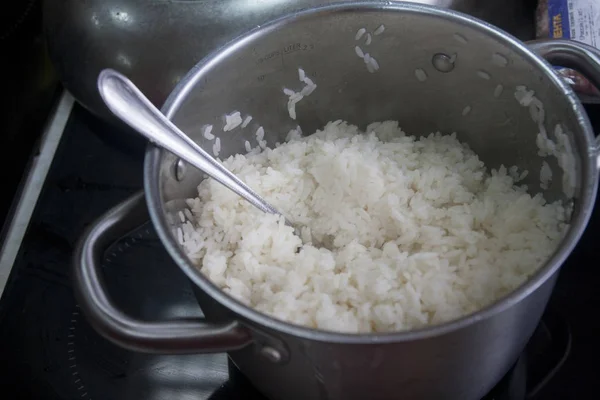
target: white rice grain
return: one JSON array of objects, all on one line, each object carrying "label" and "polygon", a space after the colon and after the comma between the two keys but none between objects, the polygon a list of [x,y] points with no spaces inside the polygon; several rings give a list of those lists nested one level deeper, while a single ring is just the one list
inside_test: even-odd
[{"label": "white rice grain", "polygon": [[258,311],[278,319],[320,330],[353,333],[406,331],[457,319],[489,305],[516,289],[539,269],[552,254],[567,228],[567,210],[559,203],[546,203],[541,195],[532,196],[516,185],[512,177],[522,173],[512,167],[489,171],[475,154],[454,135],[407,136],[394,121],[370,124],[365,133],[343,121],[334,121],[310,136],[300,137],[297,131],[289,134],[291,140],[274,149],[229,157],[222,164],[303,228],[304,245],[281,217],[261,212],[212,179],[203,180],[198,187],[198,198],[186,200],[195,218],[175,233],[190,259],[205,276],[229,295]]},{"label": "white rice grain", "polygon": [[377,36],[383,33],[385,29],[385,27],[383,24],[381,25],[374,31],[374,35]]},{"label": "white rice grain", "polygon": [[288,102],[288,113],[290,117],[291,118],[295,120],[296,120],[297,116],[295,108],[297,101],[294,101],[290,99]]},{"label": "white rice grain", "polygon": [[423,69],[419,68],[415,70],[415,77],[416,77],[418,81],[423,82],[427,80],[427,74]]},{"label": "white rice grain", "polygon": [[317,87],[317,85],[308,77],[303,69],[299,68],[299,79],[306,85],[298,92],[294,92],[293,90],[286,88],[283,89],[284,94],[288,96],[287,108],[290,118],[296,120],[296,111],[295,107],[297,103],[314,92]]},{"label": "white rice grain", "polygon": [[264,138],[264,133],[265,135],[264,129],[261,125],[256,131],[255,136],[257,141],[259,142],[263,140]]},{"label": "white rice grain", "polygon": [[288,111],[290,118],[294,119],[295,121],[296,117],[296,112],[295,107],[298,102],[302,100],[304,96],[303,95],[302,93],[297,93],[293,96],[291,96],[288,100]]},{"label": "white rice grain", "polygon": [[533,97],[530,102],[529,107],[530,115],[533,121],[538,124],[543,123],[545,120],[545,111],[543,105],[543,104],[538,98],[534,97]]},{"label": "white rice grain", "polygon": [[230,131],[236,128],[242,124],[242,120],[240,112],[236,111],[226,116],[225,117],[225,125],[223,129],[224,132]]},{"label": "white rice grain", "polygon": [[212,149],[213,151],[213,155],[216,157],[218,157],[220,152],[221,147],[220,142],[220,138],[217,137],[213,145]]},{"label": "white rice grain", "polygon": [[298,71],[299,77],[299,81],[303,82],[306,77],[305,71],[301,68],[299,68]]},{"label": "white rice grain", "polygon": [[359,46],[355,46],[355,53],[356,53],[358,57],[363,58],[364,58],[364,53],[360,47]]},{"label": "white rice grain", "polygon": [[252,148],[250,143],[247,139],[244,144],[246,152],[248,152],[252,151]]},{"label": "white rice grain", "polygon": [[177,239],[180,244],[185,244],[183,234],[182,228],[180,227],[178,227],[177,230]]},{"label": "white rice grain", "polygon": [[515,99],[523,106],[528,107],[533,99],[535,94],[536,93],[532,90],[528,90],[527,87],[523,86],[524,85],[520,85],[516,87],[515,95]]},{"label": "white rice grain", "polygon": [[478,77],[479,77],[485,80],[489,80],[491,79],[491,75],[487,72],[482,70],[478,70],[476,73]]},{"label": "white rice grain", "polygon": [[308,85],[303,88],[300,93],[304,97],[309,96],[317,87],[317,85],[313,84],[312,85]]},{"label": "white rice grain", "polygon": [[572,148],[568,135],[564,133],[562,126],[558,123],[553,131],[556,138],[557,148],[555,155],[559,166],[563,172],[562,183],[563,192],[568,198],[572,198],[575,194],[576,184],[577,184],[575,155]]},{"label": "white rice grain", "polygon": [[286,141],[291,141],[300,139],[302,136],[302,131],[300,126],[298,125],[296,128],[289,131],[286,137]]},{"label": "white rice grain", "polygon": [[[514,95],[519,104],[525,107],[528,107],[531,119],[537,124],[539,132],[536,137],[536,144],[538,148],[538,155],[542,157],[552,156],[556,158],[558,164],[562,172],[562,186],[563,192],[567,198],[571,199],[575,195],[576,185],[576,167],[575,156],[568,136],[564,133],[560,124],[555,125],[554,132],[556,142],[549,137],[545,125],[545,111],[543,102],[536,97],[534,91],[528,89],[525,85],[520,85],[516,87]],[[541,185],[547,186],[542,180]]]},{"label": "white rice grain", "polygon": [[211,133],[213,128],[213,126],[212,125],[208,125],[204,127],[203,133],[203,137],[207,139],[208,140],[213,140],[215,137],[215,135]]},{"label": "white rice grain", "polygon": [[357,32],[356,31],[355,40],[359,41],[366,32],[366,30],[365,28],[360,28]]},{"label": "white rice grain", "polygon": [[246,128],[251,121],[252,121],[253,117],[249,115],[244,119],[244,120],[242,124],[241,123],[241,128]]},{"label": "white rice grain", "polygon": [[509,61],[507,57],[499,53],[494,53],[492,56],[492,62],[496,65],[501,67],[505,67],[507,66]]},{"label": "white rice grain", "polygon": [[378,70],[379,70],[379,65],[377,61],[374,57],[371,57],[370,62],[370,63],[375,71]]},{"label": "white rice grain", "polygon": [[311,86],[316,84],[309,78],[309,77],[305,77],[303,81],[306,85]]}]

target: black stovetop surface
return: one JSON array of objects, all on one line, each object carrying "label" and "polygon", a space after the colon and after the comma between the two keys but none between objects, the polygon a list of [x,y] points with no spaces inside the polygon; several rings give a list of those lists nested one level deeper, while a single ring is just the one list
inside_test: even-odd
[{"label": "black stovetop surface", "polygon": [[[70,283],[71,254],[82,230],[104,212],[140,189],[142,180],[143,149],[134,146],[125,150],[115,147],[115,130],[97,120],[77,105],[73,111],[0,304],[0,386],[9,398],[61,400],[82,399],[108,400],[135,399],[260,399],[259,395],[222,354],[185,356],[152,356],[132,353],[118,348],[96,334],[81,315],[73,296]],[[600,327],[594,315],[600,304],[600,292],[596,289],[600,276],[595,245],[600,237],[600,209],[598,203],[589,226],[580,243],[563,268],[544,319],[526,351],[513,370],[488,398],[496,400],[522,398],[525,383],[531,398],[540,400],[593,398],[597,387],[597,361],[600,356]],[[149,223],[113,245],[106,253],[104,267],[108,287],[116,302],[134,316],[153,319],[201,314],[187,281],[171,261],[155,235]]]}]

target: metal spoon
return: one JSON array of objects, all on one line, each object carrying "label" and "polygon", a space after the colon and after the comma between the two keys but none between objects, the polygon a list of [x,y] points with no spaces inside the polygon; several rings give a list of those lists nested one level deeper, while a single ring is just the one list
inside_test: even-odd
[{"label": "metal spoon", "polygon": [[[98,88],[103,101],[112,112],[124,122],[155,144],[171,152],[230,189],[262,211],[268,213],[282,215],[281,213],[261,197],[193,141],[179,129],[158,110],[131,81],[121,74],[111,69],[104,69],[98,77]],[[285,219],[287,225],[293,227],[289,220]],[[295,234],[299,233],[296,227]]]}]

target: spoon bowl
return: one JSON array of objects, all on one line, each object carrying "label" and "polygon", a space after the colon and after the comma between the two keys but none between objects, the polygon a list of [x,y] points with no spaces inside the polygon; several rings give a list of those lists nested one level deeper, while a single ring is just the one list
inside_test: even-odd
[{"label": "spoon bowl", "polygon": [[[97,84],[100,95],[107,107],[120,119],[152,143],[169,151],[205,173],[237,194],[265,213],[284,215],[243,182],[192,140],[160,112],[140,90],[126,77],[118,72],[111,69],[105,69],[99,75]],[[301,237],[299,230],[284,216],[286,224],[294,228],[295,234]]]}]

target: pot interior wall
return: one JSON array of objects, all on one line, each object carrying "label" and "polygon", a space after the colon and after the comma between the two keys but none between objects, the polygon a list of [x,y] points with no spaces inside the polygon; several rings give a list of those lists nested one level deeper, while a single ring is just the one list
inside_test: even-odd
[{"label": "pot interior wall", "polygon": [[[563,173],[554,157],[540,158],[536,139],[539,129],[528,108],[519,104],[515,97],[516,88],[521,85],[535,91],[535,96],[542,101],[545,112],[544,125],[551,139],[558,123],[567,134],[572,147],[576,181],[575,199],[580,195],[583,182],[588,179],[580,173],[584,168],[580,155],[588,151],[572,101],[549,72],[548,66],[528,56],[519,43],[505,41],[488,26],[469,27],[461,18],[454,22],[443,14],[419,7],[390,6],[386,9],[363,8],[340,10],[327,9],[297,16],[256,32],[194,70],[189,77],[169,115],[179,127],[211,154],[214,142],[203,138],[203,126],[213,125],[212,133],[221,139],[221,159],[237,153],[245,153],[244,143],[247,139],[253,147],[257,145],[255,131],[262,125],[269,146],[284,141],[288,131],[300,125],[305,134],[312,133],[329,121],[343,119],[364,128],[373,121],[396,120],[407,134],[421,136],[435,132],[454,133],[470,146],[490,168],[515,165],[530,172],[523,182],[531,193],[540,192],[540,170],[543,160],[547,161],[553,173],[553,180],[544,195],[547,200],[565,199],[562,181]],[[204,175],[190,167],[181,182],[174,178],[176,157],[163,151],[160,164],[159,185],[166,212],[178,211],[183,203],[177,200],[196,195],[196,187]],[[319,87],[296,105],[298,120],[290,119],[283,87],[298,91],[304,86],[298,78],[298,68],[302,68]],[[254,117],[246,128],[223,132],[224,116],[235,111]],[[455,62],[451,72],[442,72],[434,66],[433,59],[438,54],[446,55]],[[377,60],[380,69],[370,74],[364,61],[356,54],[356,46]],[[357,41],[356,34],[363,27],[367,32]],[[385,30],[379,35],[373,34],[381,25]],[[366,44],[367,34],[371,35],[371,44]]]}]

